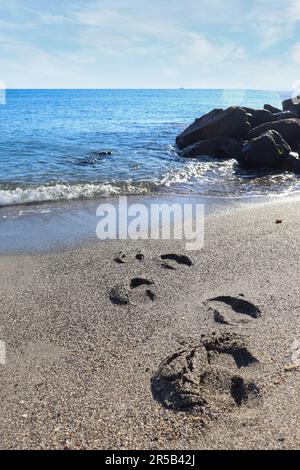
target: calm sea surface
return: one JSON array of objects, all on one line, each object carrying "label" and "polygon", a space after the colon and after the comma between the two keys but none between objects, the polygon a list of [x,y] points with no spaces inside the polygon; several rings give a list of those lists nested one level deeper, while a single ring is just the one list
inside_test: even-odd
[{"label": "calm sea surface", "polygon": [[[232,104],[253,107],[262,107],[266,102],[278,106],[285,95],[273,92],[232,90],[181,90],[8,90],[6,105],[0,105],[0,206],[35,202],[136,194],[150,194],[218,196],[250,196],[291,192],[299,188],[298,178],[289,173],[277,175],[256,174],[242,171],[234,161],[219,162],[209,158],[200,161],[180,159],[176,154],[174,144],[176,135],[196,118],[216,107],[226,107]],[[103,157],[97,157],[94,152],[109,151],[113,154]]]}]

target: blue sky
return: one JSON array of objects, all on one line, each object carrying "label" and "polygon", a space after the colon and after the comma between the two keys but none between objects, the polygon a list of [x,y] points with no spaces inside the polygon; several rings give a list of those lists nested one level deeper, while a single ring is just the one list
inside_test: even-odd
[{"label": "blue sky", "polygon": [[151,0],[59,0],[46,1],[38,0],[0,0],[0,78],[8,88],[171,88],[176,87],[199,88],[248,88],[290,90],[295,82],[300,80],[300,0]]}]

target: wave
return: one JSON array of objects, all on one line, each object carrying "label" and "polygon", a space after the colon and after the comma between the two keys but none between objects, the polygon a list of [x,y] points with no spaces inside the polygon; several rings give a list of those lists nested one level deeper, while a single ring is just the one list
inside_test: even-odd
[{"label": "wave", "polygon": [[86,183],[74,184],[58,183],[53,185],[43,185],[32,187],[19,187],[4,189],[0,189],[0,207],[33,203],[82,199],[90,199],[99,196],[105,197],[119,195],[147,194],[151,192],[153,185],[148,183],[141,184],[123,183],[118,184],[110,183]]},{"label": "wave", "polygon": [[91,199],[99,197],[111,197],[121,195],[149,195],[160,192],[174,193],[196,193],[205,196],[232,196],[244,194],[248,196],[251,195],[277,193],[281,194],[299,189],[299,180],[292,174],[244,174],[242,170],[235,169],[236,162],[232,160],[222,161],[214,161],[209,159],[198,161],[188,161],[179,166],[172,168],[163,175],[151,180],[74,183],[59,182],[32,186],[0,185],[0,207],[36,203],[82,199]]},{"label": "wave", "polygon": [[228,171],[232,171],[232,168],[235,163],[235,160],[219,161],[213,161],[210,159],[198,161],[189,162],[180,168],[173,169],[168,172],[165,177],[161,179],[161,184],[169,187],[174,184],[186,183],[194,181],[198,181],[202,179],[204,184],[208,179],[213,177],[215,180],[215,173],[218,173],[220,176],[228,173]]},{"label": "wave", "polygon": [[81,199],[91,199],[100,196],[107,197],[121,195],[144,195],[153,193],[165,188],[166,190],[172,186],[202,178],[208,170],[216,170],[219,164],[211,162],[188,162],[178,168],[173,168],[164,175],[151,181],[146,180],[118,182],[120,181],[85,183],[67,183],[63,182],[44,184],[36,186],[11,186],[7,185],[0,187],[0,207],[33,203],[57,201]]}]

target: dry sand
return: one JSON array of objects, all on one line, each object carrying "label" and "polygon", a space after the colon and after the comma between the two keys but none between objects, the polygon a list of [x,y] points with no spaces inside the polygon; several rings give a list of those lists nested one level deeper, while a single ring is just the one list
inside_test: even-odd
[{"label": "dry sand", "polygon": [[[6,255],[0,257],[0,339],[6,342],[7,364],[0,366],[0,447],[7,449],[86,449],[295,449],[300,445],[300,369],[292,366],[292,346],[300,337],[299,258],[300,208],[298,201],[286,201],[250,207],[206,218],[205,248],[198,252],[185,252],[182,242],[95,242],[59,252]],[[192,266],[160,258],[166,254],[186,255],[193,261]],[[114,258],[122,250],[127,256],[127,263],[117,263]],[[145,260],[135,259],[140,250]]]}]

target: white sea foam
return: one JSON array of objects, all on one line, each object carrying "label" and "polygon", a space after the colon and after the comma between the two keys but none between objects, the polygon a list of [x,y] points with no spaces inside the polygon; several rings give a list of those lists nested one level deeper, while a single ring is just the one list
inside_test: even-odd
[{"label": "white sea foam", "polygon": [[160,179],[155,179],[151,181],[127,182],[95,183],[83,183],[75,184],[59,183],[51,185],[43,185],[31,187],[21,187],[0,189],[0,206],[5,206],[38,202],[46,202],[63,200],[84,199],[90,199],[99,196],[107,197],[120,195],[149,194],[159,188],[166,188],[200,178],[209,170],[217,170],[219,163],[209,162],[190,162],[179,168],[173,169]]},{"label": "white sea foam", "polygon": [[204,161],[206,160],[200,162],[192,162],[188,163],[181,168],[169,171],[167,175],[162,179],[161,184],[162,184],[168,187],[173,184],[188,183],[189,181],[202,179],[206,177],[206,181],[211,176],[209,175],[216,172],[224,174],[228,172],[229,168],[231,171],[234,162],[233,160],[221,162]]},{"label": "white sea foam", "polygon": [[5,206],[21,204],[26,204],[36,202],[46,202],[63,200],[84,199],[88,199],[98,196],[112,196],[125,193],[130,194],[148,193],[149,191],[148,187],[136,186],[129,184],[122,185],[106,184],[94,184],[90,183],[84,184],[77,184],[73,185],[60,183],[52,186],[47,185],[43,185],[36,187],[31,187],[23,188],[19,187],[12,189],[4,189],[0,190],[0,206]]},{"label": "white sea foam", "polygon": [[276,195],[276,188],[280,187],[280,194],[295,192],[298,187],[295,175],[289,174],[271,175],[261,175],[258,179],[255,175],[247,174],[247,178],[234,172],[235,160],[219,161],[212,161],[208,159],[199,161],[188,161],[181,166],[170,170],[160,178],[145,181],[127,181],[121,182],[117,181],[98,183],[81,183],[75,184],[59,183],[51,185],[45,185],[26,187],[0,188],[0,207],[23,204],[81,199],[92,199],[98,197],[106,197],[122,195],[145,195],[160,191],[187,190],[187,184],[190,192],[195,190],[203,195],[232,196],[236,195],[241,196],[241,187],[243,186],[245,196],[261,194],[270,194],[273,187]]}]

